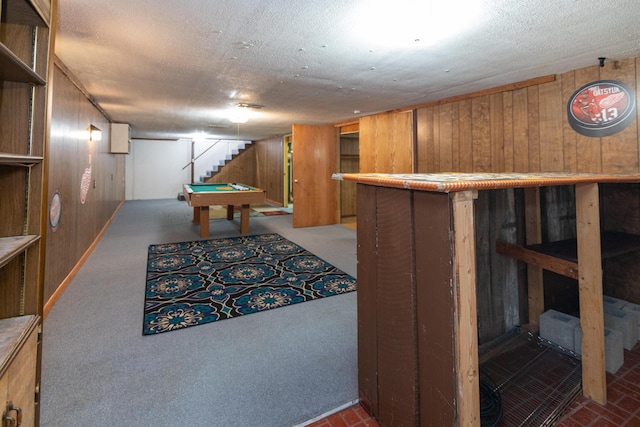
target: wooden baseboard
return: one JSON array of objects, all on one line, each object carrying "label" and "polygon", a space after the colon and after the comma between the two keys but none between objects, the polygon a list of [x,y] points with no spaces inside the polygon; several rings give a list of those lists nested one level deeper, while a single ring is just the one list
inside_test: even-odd
[{"label": "wooden baseboard", "polygon": [[266,198],[266,200],[265,201],[270,204],[277,206],[284,207],[284,204],[280,202]]},{"label": "wooden baseboard", "polygon": [[109,226],[124,203],[124,199],[118,206],[112,215],[103,227],[92,243],[79,260],[74,267],[60,284],[44,305],[43,310],[43,318],[46,318],[48,314],[75,276],[86,260],[95,248],[98,242],[99,242]]}]

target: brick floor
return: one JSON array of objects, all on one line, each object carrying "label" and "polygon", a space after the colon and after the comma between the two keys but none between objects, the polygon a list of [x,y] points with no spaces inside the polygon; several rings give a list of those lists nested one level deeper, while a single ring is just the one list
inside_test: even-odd
[{"label": "brick floor", "polygon": [[[566,412],[556,425],[560,427],[640,427],[640,343],[636,345],[631,351],[624,350],[624,364],[615,375],[607,374],[607,405],[603,406],[582,397],[577,400]],[[380,427],[374,418],[370,417],[361,406],[357,404],[312,424],[309,427]]]}]

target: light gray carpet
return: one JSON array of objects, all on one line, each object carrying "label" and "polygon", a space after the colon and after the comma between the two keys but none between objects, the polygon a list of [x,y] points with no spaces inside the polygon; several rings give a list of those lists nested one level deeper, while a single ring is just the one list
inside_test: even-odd
[{"label": "light gray carpet", "polygon": [[[116,426],[232,426],[287,427],[304,422],[357,398],[356,292],[156,335],[142,336],[142,326],[147,252],[148,244],[199,240],[198,227],[191,223],[192,210],[183,202],[175,200],[127,201],[85,264],[44,321],[41,397],[41,425],[46,427],[71,426],[87,427]],[[356,276],[356,232],[340,225],[292,229],[292,216],[252,217],[250,234],[277,233],[295,242],[349,274]],[[211,222],[211,238],[239,235],[238,224],[222,220]]]}]

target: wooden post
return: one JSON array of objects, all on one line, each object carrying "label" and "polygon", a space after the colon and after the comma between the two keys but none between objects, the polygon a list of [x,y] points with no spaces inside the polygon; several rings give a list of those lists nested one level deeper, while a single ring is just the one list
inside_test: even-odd
[{"label": "wooden post", "polygon": [[195,175],[195,141],[193,138],[191,141],[191,163],[190,167],[191,181],[190,183],[194,183]]},{"label": "wooden post", "polygon": [[209,206],[203,206],[194,209],[198,209],[200,217],[199,216],[200,230],[200,237],[208,237],[210,232],[209,221],[210,221],[209,214]]},{"label": "wooden post", "polygon": [[[250,205],[246,204],[242,204],[241,207],[240,230],[241,234],[248,234],[249,232],[249,225],[250,209]],[[232,208],[233,210],[233,205]]]},{"label": "wooden post", "polygon": [[598,184],[578,184],[575,189],[576,199],[577,249],[578,256],[580,321],[582,329],[582,372],[583,394],[587,397],[602,405],[606,405],[606,382],[604,348],[604,329],[602,281],[602,270]]},{"label": "wooden post", "polygon": [[[529,310],[529,323],[538,327],[540,315],[544,312],[544,296],[543,271],[541,267],[530,264],[527,265],[528,300]],[[525,196],[525,212],[526,244],[528,245],[541,243],[542,238],[541,229],[540,189],[536,187],[534,188],[525,188],[524,192]]]},{"label": "wooden post", "polygon": [[454,230],[454,262],[453,269],[455,320],[456,328],[456,356],[458,416],[459,426],[480,426],[480,408],[477,328],[475,234],[473,201],[477,196],[477,192],[469,191],[464,191],[452,194]]}]

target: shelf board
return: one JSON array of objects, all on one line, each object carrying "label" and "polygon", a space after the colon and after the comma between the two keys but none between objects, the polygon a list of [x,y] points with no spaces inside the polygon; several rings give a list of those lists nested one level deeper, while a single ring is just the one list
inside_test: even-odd
[{"label": "shelf board", "polygon": [[[626,254],[640,249],[640,236],[621,232],[603,231],[601,234],[601,251],[603,260]],[[541,253],[574,262],[578,262],[577,251],[577,240],[574,238],[559,241],[532,245],[527,246],[527,248]]]},{"label": "shelf board", "polygon": [[[501,241],[496,241],[496,252],[510,257],[574,279],[578,279],[577,238],[525,246],[521,246]],[[623,232],[603,231],[601,235],[601,256],[604,260],[640,250],[640,236]]]},{"label": "shelf board", "polygon": [[0,165],[5,165],[24,166],[29,167],[39,163],[44,159],[40,156],[20,155],[0,152]]},{"label": "shelf board", "polygon": [[38,316],[32,315],[23,316],[0,319],[0,376],[2,376],[24,342],[38,322]]},{"label": "shelf board", "polygon": [[41,85],[46,84],[46,80],[39,75],[9,49],[5,45],[0,43],[0,80]]},{"label": "shelf board", "polygon": [[0,238],[0,267],[5,265],[13,258],[22,252],[30,246],[39,240],[40,236],[36,235],[27,235],[23,236],[18,236],[4,237]]}]

